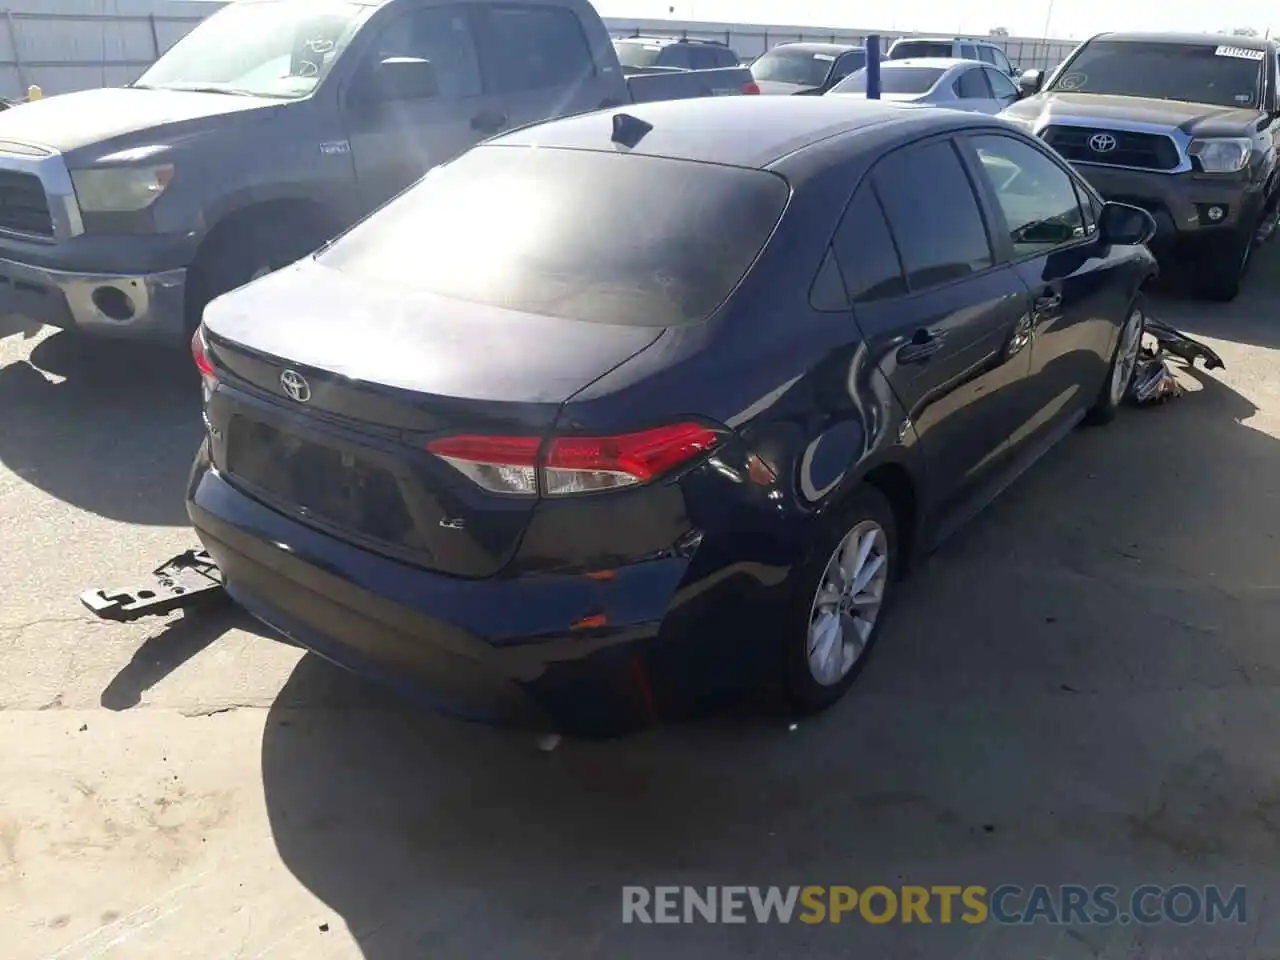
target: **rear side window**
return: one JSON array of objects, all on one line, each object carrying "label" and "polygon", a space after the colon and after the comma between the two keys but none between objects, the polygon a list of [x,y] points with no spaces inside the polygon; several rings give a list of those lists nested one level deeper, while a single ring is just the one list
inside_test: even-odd
[{"label": "rear side window", "polygon": [[846,210],[833,241],[833,249],[850,301],[856,304],[886,299],[904,294],[907,289],[896,247],[873,189],[868,185],[862,185]]},{"label": "rear side window", "polygon": [[987,100],[992,99],[992,93],[986,77],[984,67],[974,67],[961,73],[954,83],[954,92],[957,97],[963,99],[976,99]]},{"label": "rear side window", "polygon": [[693,69],[694,61],[691,50],[687,45],[679,44],[672,44],[664,48],[657,64],[666,67],[672,67],[684,69]]},{"label": "rear side window", "polygon": [[571,86],[594,74],[595,68],[591,52],[577,15],[570,9],[552,6],[483,5],[485,70],[490,92],[503,93]]},{"label": "rear side window", "polygon": [[720,66],[717,49],[709,46],[691,46],[689,50],[694,69],[714,69]]},{"label": "rear side window", "polygon": [[731,294],[767,241],[787,205],[790,189],[783,179],[765,171],[630,154],[496,145],[479,147],[442,166],[336,241],[317,257],[319,263],[367,281],[522,312],[609,324],[658,327],[695,323],[706,318]]},{"label": "rear side window", "polygon": [[971,185],[952,142],[943,140],[897,150],[877,164],[873,176],[891,230],[899,251],[912,291],[959,279],[992,266],[993,258],[983,219]]}]

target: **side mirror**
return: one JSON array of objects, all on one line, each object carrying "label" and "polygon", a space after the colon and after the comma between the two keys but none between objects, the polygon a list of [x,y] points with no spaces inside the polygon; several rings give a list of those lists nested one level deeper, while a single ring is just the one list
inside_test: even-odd
[{"label": "side mirror", "polygon": [[1033,69],[1025,72],[1018,78],[1017,84],[1024,98],[1036,94],[1043,88],[1045,77],[1045,71],[1038,69]]},{"label": "side mirror", "polygon": [[1102,244],[1132,246],[1146,244],[1155,236],[1157,229],[1156,222],[1149,212],[1141,208],[1127,204],[1115,202],[1105,202],[1098,220],[1098,234]]},{"label": "side mirror", "polygon": [[430,60],[408,57],[391,57],[381,61],[365,76],[365,82],[361,84],[364,99],[375,102],[404,102],[435,98],[439,92],[436,73]]}]

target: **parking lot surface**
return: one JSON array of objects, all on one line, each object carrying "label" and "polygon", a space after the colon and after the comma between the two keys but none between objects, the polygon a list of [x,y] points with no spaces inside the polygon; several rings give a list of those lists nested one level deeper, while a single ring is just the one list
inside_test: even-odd
[{"label": "parking lot surface", "polygon": [[[76,603],[84,587],[123,585],[191,543],[181,493],[198,432],[198,387],[187,359],[0,323],[0,936],[6,958],[553,958],[866,956],[904,958],[1280,958],[1280,697],[1280,375],[1280,256],[1274,247],[1259,259],[1247,292],[1228,308],[1161,298],[1156,313],[1215,346],[1227,371],[1184,377],[1191,394],[1163,408],[1127,411],[1108,429],[1078,431],[917,573],[854,694],[824,717],[794,727],[765,717],[722,717],[607,743],[567,743],[548,755],[526,737],[421,714],[260,631],[230,610],[123,626],[95,622]],[[943,884],[1245,884],[1247,921],[1209,926],[930,924],[624,926],[622,885]]]}]

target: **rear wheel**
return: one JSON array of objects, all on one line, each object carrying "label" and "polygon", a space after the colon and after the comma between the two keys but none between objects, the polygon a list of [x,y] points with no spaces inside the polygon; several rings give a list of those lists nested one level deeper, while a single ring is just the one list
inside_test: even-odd
[{"label": "rear wheel", "polygon": [[1208,249],[1196,267],[1200,274],[1200,282],[1203,295],[1210,299],[1223,302],[1230,301],[1237,297],[1251,262],[1255,238],[1255,225],[1250,221],[1220,240]]},{"label": "rear wheel", "polygon": [[788,702],[794,712],[805,714],[819,713],[841,698],[860,674],[880,630],[899,563],[897,526],[891,506],[878,489],[863,485],[823,525],[808,556],[795,573],[785,634]]},{"label": "rear wheel", "polygon": [[191,333],[199,325],[205,306],[213,299],[294,262],[316,249],[328,239],[328,232],[318,217],[301,211],[263,212],[221,227],[206,240],[197,257],[189,278],[187,301],[187,324]]}]

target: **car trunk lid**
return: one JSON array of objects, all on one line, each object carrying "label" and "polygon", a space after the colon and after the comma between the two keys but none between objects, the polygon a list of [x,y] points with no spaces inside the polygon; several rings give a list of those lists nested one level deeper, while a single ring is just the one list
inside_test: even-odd
[{"label": "car trunk lid", "polygon": [[217,299],[204,313],[208,355],[224,388],[215,391],[207,406],[216,466],[242,489],[279,510],[345,540],[427,568],[461,576],[482,577],[498,573],[516,549],[538,496],[497,494],[481,488],[425,448],[433,438],[457,434],[546,437],[565,398],[655,342],[663,328],[621,327],[517,313],[406,290],[373,287],[307,260]]}]

